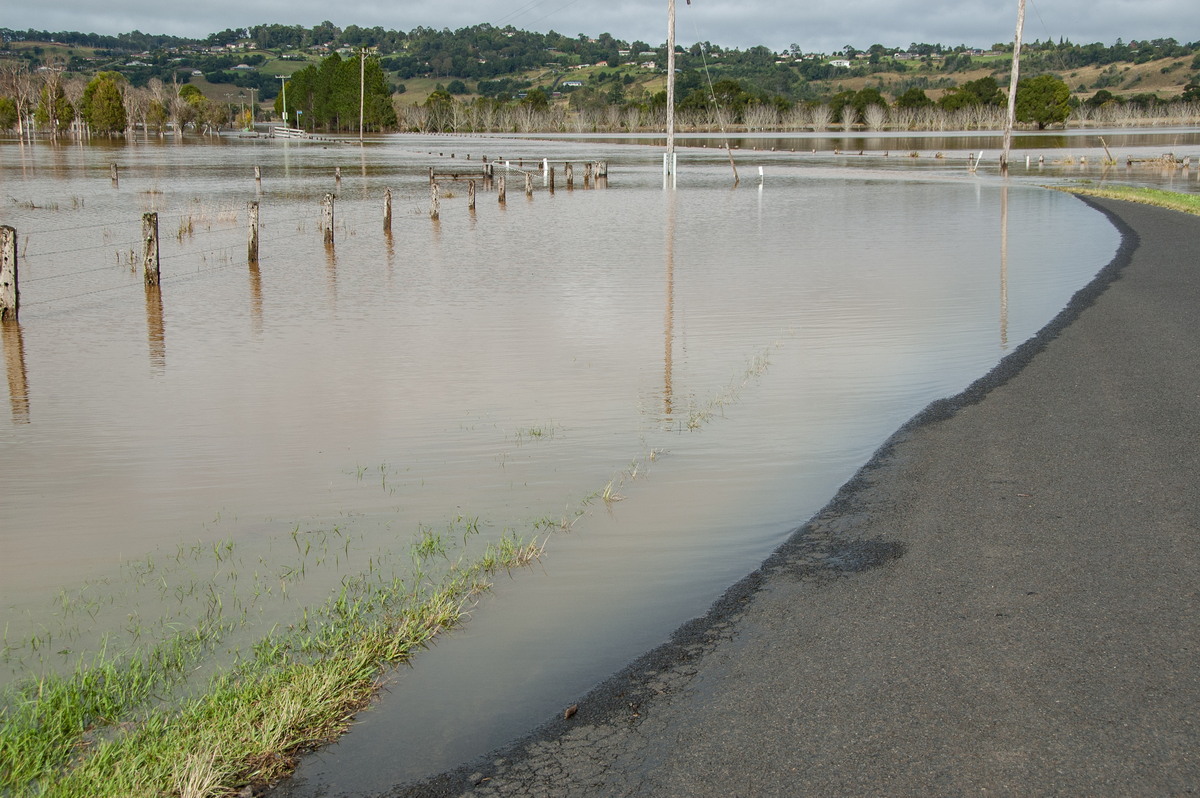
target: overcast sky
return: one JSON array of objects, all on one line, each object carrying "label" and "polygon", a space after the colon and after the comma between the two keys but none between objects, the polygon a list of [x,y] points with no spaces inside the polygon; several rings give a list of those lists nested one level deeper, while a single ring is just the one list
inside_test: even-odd
[{"label": "overcast sky", "polygon": [[[134,30],[200,38],[213,32],[270,23],[311,26],[328,19],[340,27],[355,25],[408,31],[418,26],[455,29],[481,23],[541,32],[553,30],[566,35],[610,33],[618,39],[660,44],[666,40],[666,0],[339,0],[207,0],[201,3],[178,3],[159,0],[56,0],[32,3],[12,1],[0,17],[0,26],[16,29],[67,30],[112,34]],[[916,42],[988,47],[995,42],[1012,40],[1015,27],[1017,0],[691,0],[677,0],[677,43],[688,45],[699,40],[741,49],[760,44],[782,51],[795,42],[805,51],[833,52],[849,44],[863,50],[874,43],[900,47]],[[1028,0],[1025,40],[1064,37],[1078,43],[1173,37],[1182,43],[1200,41],[1200,20],[1194,0]]]}]

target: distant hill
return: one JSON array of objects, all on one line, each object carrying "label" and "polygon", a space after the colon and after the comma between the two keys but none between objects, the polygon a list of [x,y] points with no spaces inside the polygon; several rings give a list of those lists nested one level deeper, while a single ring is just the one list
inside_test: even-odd
[{"label": "distant hill", "polygon": [[[573,112],[653,114],[665,104],[666,45],[620,40],[609,34],[569,36],[481,24],[453,31],[418,27],[408,32],[353,26],[340,28],[327,22],[311,27],[271,24],[221,31],[199,40],[134,32],[112,36],[75,32],[0,29],[0,63],[34,72],[48,68],[67,77],[118,71],[137,89],[156,79],[166,84],[192,84],[213,103],[275,102],[281,77],[291,75],[336,53],[355,59],[364,50],[382,67],[385,84],[405,104],[486,101],[497,105],[536,101],[561,106]],[[850,46],[837,53],[776,52],[761,46],[739,49],[703,42],[677,47],[677,104],[698,114],[719,106],[738,123],[745,122],[747,108],[771,109],[779,119],[800,106],[830,105],[836,123],[844,106],[855,105],[861,118],[867,105],[939,104],[946,108],[977,100],[984,105],[996,101],[962,91],[962,86],[993,80],[1006,91],[1012,45],[995,44],[987,48],[916,43],[897,48],[876,44],[863,51]],[[1142,108],[1180,101],[1200,102],[1200,44],[1167,38],[1114,44],[1035,41],[1022,47],[1022,76],[1053,75],[1068,84],[1075,107],[1130,103]],[[7,93],[0,73],[0,97]]]}]

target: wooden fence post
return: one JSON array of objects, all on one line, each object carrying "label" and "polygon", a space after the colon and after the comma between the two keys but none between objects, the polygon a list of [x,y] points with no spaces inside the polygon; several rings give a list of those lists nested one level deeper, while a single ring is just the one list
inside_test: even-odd
[{"label": "wooden fence post", "polygon": [[430,184],[430,216],[431,220],[438,220],[440,216],[440,203],[439,188],[438,183],[434,182]]},{"label": "wooden fence post", "polygon": [[322,225],[324,242],[327,246],[334,244],[334,194],[327,192],[322,201]]},{"label": "wooden fence post", "polygon": [[498,179],[497,191],[499,204],[506,204],[506,179],[505,174],[502,173]]},{"label": "wooden fence post", "polygon": [[159,238],[158,217],[157,213],[149,212],[143,214],[142,234],[144,246],[143,255],[144,279],[146,285],[155,286],[159,284],[160,276]]},{"label": "wooden fence post", "polygon": [[586,189],[592,177],[593,167],[592,161],[585,163],[584,178],[584,185]]},{"label": "wooden fence post", "polygon": [[335,166],[335,182],[339,185],[342,179],[341,170],[340,166]]},{"label": "wooden fence post", "polygon": [[476,206],[476,180],[468,180],[468,210],[474,210]]},{"label": "wooden fence post", "polygon": [[117,187],[119,183],[118,174],[118,168],[116,163],[110,163],[110,176],[111,182],[113,187]]},{"label": "wooden fence post", "polygon": [[390,231],[392,219],[392,193],[389,187],[384,193],[384,202],[383,225],[385,231]]},{"label": "wooden fence post", "polygon": [[19,303],[17,236],[15,229],[9,226],[0,226],[0,321],[14,321],[18,318]]},{"label": "wooden fence post", "polygon": [[525,193],[527,197],[533,197],[534,191],[534,186],[532,173],[526,173],[525,178]]},{"label": "wooden fence post", "polygon": [[567,161],[564,165],[566,184],[568,189],[573,189],[574,177],[573,164]]},{"label": "wooden fence post", "polygon": [[551,166],[548,169],[548,185],[549,191],[552,195],[555,191],[555,168]]},{"label": "wooden fence post", "polygon": [[261,185],[262,176],[261,169],[261,165],[254,165],[254,173],[256,184]]},{"label": "wooden fence post", "polygon": [[249,264],[257,264],[259,259],[259,203],[251,200],[248,204],[248,239],[247,258]]},{"label": "wooden fence post", "polygon": [[432,185],[434,181],[434,169],[433,167],[429,167],[429,183]]}]

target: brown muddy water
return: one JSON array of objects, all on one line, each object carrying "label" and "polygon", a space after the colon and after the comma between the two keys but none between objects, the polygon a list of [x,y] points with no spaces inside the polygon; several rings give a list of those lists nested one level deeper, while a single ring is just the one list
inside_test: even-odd
[{"label": "brown muddy water", "polygon": [[[1061,166],[1018,172],[1006,183],[955,158],[845,158],[765,151],[737,153],[742,182],[735,188],[724,151],[684,147],[677,190],[662,189],[660,149],[632,142],[393,136],[353,145],[238,139],[86,146],[0,143],[0,223],[17,228],[20,244],[21,322],[3,327],[9,408],[0,418],[0,602],[4,615],[4,681],[73,664],[90,651],[145,645],[203,616],[224,618],[230,631],[204,672],[240,657],[269,629],[298,622],[355,575],[414,576],[413,542],[439,539],[449,562],[507,534],[551,534],[539,566],[501,578],[467,623],[389,679],[385,696],[344,740],[306,759],[290,789],[296,794],[373,793],[469,760],[527,731],[699,613],[816,511],[898,426],[932,400],[958,392],[1047,322],[1115,253],[1119,236],[1103,217],[1071,197],[1035,185],[1079,173]],[[482,187],[471,213],[465,183],[442,184],[441,220],[429,220],[427,172],[477,169],[484,155],[527,170],[544,157],[557,169],[553,195],[539,173],[530,199],[521,172],[509,171],[507,204]],[[162,286],[147,292],[140,271],[141,215],[157,211],[162,241]],[[246,265],[247,201],[261,203],[261,257],[257,269]],[[323,245],[320,200],[336,193],[334,246]],[[608,183],[583,185],[583,162],[608,160]],[[382,227],[383,192],[393,191],[391,234]],[[575,188],[567,190],[563,162],[575,163]]]}]

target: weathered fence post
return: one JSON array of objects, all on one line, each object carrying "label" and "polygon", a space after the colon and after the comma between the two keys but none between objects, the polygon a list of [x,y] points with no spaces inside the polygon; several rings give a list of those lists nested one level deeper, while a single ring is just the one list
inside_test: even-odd
[{"label": "weathered fence post", "polygon": [[116,162],[110,164],[110,176],[111,182],[113,187],[117,187],[119,183],[118,174],[118,168]]},{"label": "weathered fence post", "polygon": [[432,185],[434,182],[434,168],[429,166],[429,183]]},{"label": "weathered fence post", "polygon": [[555,191],[555,167],[548,167],[548,185],[549,191],[552,195]]},{"label": "weathered fence post", "polygon": [[573,164],[567,161],[564,165],[566,184],[568,189],[573,189],[574,177]]},{"label": "weathered fence post", "polygon": [[384,201],[383,226],[385,231],[390,231],[392,218],[392,194],[389,187],[384,193]]},{"label": "weathered fence post", "polygon": [[593,171],[593,166],[592,162],[585,163],[584,178],[584,185],[586,189],[592,177]]},{"label": "weathered fence post", "polygon": [[155,286],[159,284],[160,273],[158,213],[148,212],[143,214],[142,234],[144,246],[143,257],[144,277],[146,285]]},{"label": "weathered fence post", "polygon": [[602,178],[607,179],[608,175],[608,161],[600,161],[596,162],[595,171],[595,176],[598,178]]},{"label": "weathered fence post", "polygon": [[322,225],[324,241],[325,245],[332,245],[334,242],[334,194],[327,192],[322,201]]},{"label": "weathered fence post", "polygon": [[506,204],[506,178],[503,173],[499,176],[497,185],[498,203],[501,204]]},{"label": "weathered fence post", "polygon": [[438,220],[440,216],[440,205],[439,188],[438,183],[434,182],[430,184],[430,216],[431,220]]},{"label": "weathered fence post", "polygon": [[335,182],[339,184],[342,179],[341,170],[340,166],[335,166]]},{"label": "weathered fence post", "polygon": [[532,197],[534,193],[534,186],[532,173],[526,173],[525,178],[525,193],[527,197]]},{"label": "weathered fence post", "polygon": [[18,261],[17,250],[17,235],[15,229],[9,226],[0,226],[0,321],[13,321],[18,318],[19,310]]},{"label": "weathered fence post", "polygon": [[473,211],[476,207],[476,180],[468,180],[468,209]]},{"label": "weathered fence post", "polygon": [[254,175],[256,184],[261,185],[262,176],[261,169],[261,165],[254,165]]},{"label": "weathered fence post", "polygon": [[259,259],[259,203],[251,200],[248,204],[248,239],[247,258],[249,264],[257,264]]}]

